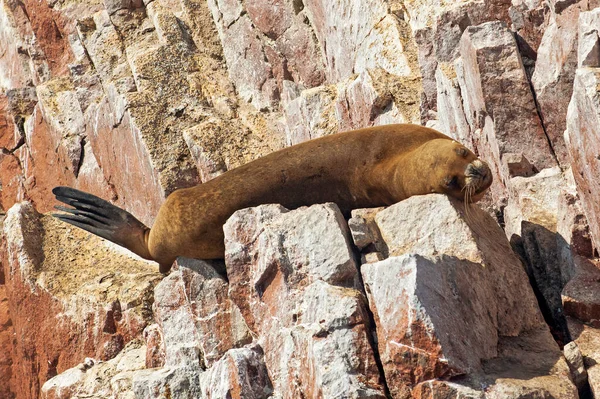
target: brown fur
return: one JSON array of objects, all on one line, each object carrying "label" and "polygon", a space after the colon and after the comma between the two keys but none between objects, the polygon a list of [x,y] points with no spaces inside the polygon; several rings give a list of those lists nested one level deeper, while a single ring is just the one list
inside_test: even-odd
[{"label": "brown fur", "polygon": [[[463,146],[437,131],[416,125],[389,125],[358,130],[327,136],[284,149],[227,172],[204,184],[173,192],[162,206],[147,239],[150,256],[161,264],[161,270],[168,269],[177,256],[207,259],[224,257],[224,239],[222,226],[236,210],[268,203],[278,203],[289,209],[324,202],[335,202],[344,213],[357,208],[387,206],[414,195],[432,193],[444,193],[460,199],[464,198],[465,172],[466,166],[478,158]],[[473,199],[478,200],[491,182],[491,175],[488,170],[489,179]],[[447,183],[454,176],[459,177],[456,186]]]},{"label": "brown fur", "polygon": [[277,203],[291,209],[316,203],[335,202],[344,213],[357,208],[388,206],[414,195],[441,193],[470,202],[478,201],[491,183],[491,173],[488,166],[462,145],[435,130],[415,125],[388,125],[352,131],[323,137],[281,150],[227,172],[206,183],[190,188],[177,190],[170,195],[160,209],[153,227],[149,229],[127,212],[95,196],[67,187],[58,187],[53,190],[59,200],[75,208],[57,208],[68,213],[54,215],[61,219],[121,245],[143,257],[157,261],[162,272],[168,271],[177,256],[205,259],[224,258],[224,244],[223,225],[236,210],[268,203]]}]

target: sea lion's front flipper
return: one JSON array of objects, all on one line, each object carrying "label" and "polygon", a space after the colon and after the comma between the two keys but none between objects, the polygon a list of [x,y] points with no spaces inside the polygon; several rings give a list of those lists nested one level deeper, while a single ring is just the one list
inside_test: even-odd
[{"label": "sea lion's front flipper", "polygon": [[57,200],[71,206],[72,208],[57,206],[55,208],[66,213],[56,213],[51,215],[60,220],[90,232],[126,248],[146,259],[152,259],[147,247],[146,235],[149,230],[145,225],[128,212],[94,195],[69,187],[59,186],[52,190]]}]

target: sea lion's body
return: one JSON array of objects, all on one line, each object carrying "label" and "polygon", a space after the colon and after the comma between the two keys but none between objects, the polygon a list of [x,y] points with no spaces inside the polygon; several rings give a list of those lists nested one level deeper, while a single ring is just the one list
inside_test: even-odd
[{"label": "sea lion's body", "polygon": [[[416,125],[388,125],[336,134],[305,142],[273,153],[225,173],[206,183],[173,192],[161,207],[151,230],[132,223],[122,223],[126,232],[101,235],[90,227],[88,230],[118,243],[145,257],[159,262],[162,271],[168,270],[177,256],[205,259],[224,258],[224,239],[222,226],[236,210],[268,203],[277,203],[291,209],[316,203],[335,202],[344,213],[357,208],[387,206],[414,195],[440,191],[455,196],[464,195],[457,179],[469,180],[464,175],[469,165],[475,164],[486,173],[474,194],[481,196],[491,182],[491,174],[484,163],[458,143],[439,132]],[[61,219],[84,228],[81,219],[73,221],[74,215]],[[59,199],[76,207],[78,199],[68,202],[63,199],[78,197],[64,194]],[[455,187],[450,192],[448,179],[458,174]],[[120,239],[120,235],[130,235],[125,239]]]}]

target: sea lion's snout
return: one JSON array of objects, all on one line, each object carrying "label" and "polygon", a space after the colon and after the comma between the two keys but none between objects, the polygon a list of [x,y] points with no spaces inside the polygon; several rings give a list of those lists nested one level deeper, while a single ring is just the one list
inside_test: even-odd
[{"label": "sea lion's snout", "polygon": [[493,180],[491,171],[488,165],[483,161],[477,159],[467,165],[465,172],[465,183],[466,187],[470,187],[475,194],[479,194],[486,190],[491,185]]}]

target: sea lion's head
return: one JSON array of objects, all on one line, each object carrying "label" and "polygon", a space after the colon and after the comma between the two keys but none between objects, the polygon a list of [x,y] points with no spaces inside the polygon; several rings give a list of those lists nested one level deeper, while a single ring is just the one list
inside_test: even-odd
[{"label": "sea lion's head", "polygon": [[492,174],[488,165],[467,148],[454,140],[433,140],[428,147],[428,154],[431,177],[430,181],[432,185],[431,191],[448,195],[466,202],[476,202],[481,199],[492,182]]}]

